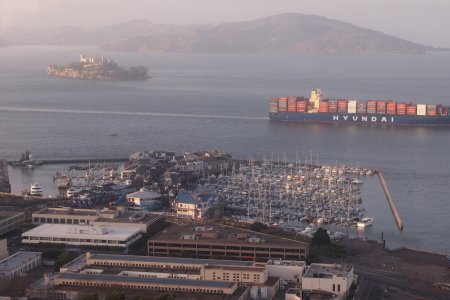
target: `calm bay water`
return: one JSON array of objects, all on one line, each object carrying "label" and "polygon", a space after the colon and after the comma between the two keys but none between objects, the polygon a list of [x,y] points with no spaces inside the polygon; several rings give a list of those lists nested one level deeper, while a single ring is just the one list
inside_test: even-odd
[{"label": "calm bay water", "polygon": [[[147,149],[173,150],[179,152],[186,150],[218,149],[230,153],[237,158],[284,156],[291,160],[309,157],[311,152],[321,162],[370,166],[382,169],[405,226],[403,234],[398,232],[378,181],[375,177],[365,181],[363,192],[367,214],[375,218],[375,225],[365,232],[366,237],[378,238],[383,230],[389,247],[407,246],[450,252],[449,218],[450,148],[450,128],[400,128],[316,125],[271,122],[267,118],[268,99],[282,95],[307,95],[312,88],[321,87],[327,96],[363,99],[394,99],[400,101],[450,104],[450,53],[437,53],[421,56],[397,55],[328,55],[200,54],[160,54],[104,53],[122,66],[143,65],[148,67],[153,78],[143,82],[99,82],[49,78],[44,74],[47,63],[64,64],[78,59],[80,53],[100,55],[97,49],[89,48],[24,47],[0,48],[0,158],[15,159],[27,148],[31,148],[36,159],[82,157],[94,158],[127,156],[132,152]],[[33,172],[11,169],[14,190],[18,190],[42,174],[55,174],[54,166],[44,166],[42,170]]]}]

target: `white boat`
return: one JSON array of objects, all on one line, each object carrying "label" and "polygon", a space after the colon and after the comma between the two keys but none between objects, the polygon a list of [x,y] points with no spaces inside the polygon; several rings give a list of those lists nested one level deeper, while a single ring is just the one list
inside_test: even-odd
[{"label": "white boat", "polygon": [[43,195],[43,191],[42,186],[38,183],[32,183],[30,189],[30,195],[33,196],[41,196]]},{"label": "white boat", "polygon": [[362,179],[356,178],[352,181],[352,184],[358,184],[359,185],[364,183],[364,181]]},{"label": "white boat", "polygon": [[76,194],[80,192],[80,190],[78,189],[76,189],[72,187],[70,188],[66,191],[66,194],[67,198],[71,198]]},{"label": "white boat", "polygon": [[372,218],[365,218],[361,219],[361,220],[357,222],[357,227],[360,228],[364,228],[369,226],[373,224],[374,219]]}]

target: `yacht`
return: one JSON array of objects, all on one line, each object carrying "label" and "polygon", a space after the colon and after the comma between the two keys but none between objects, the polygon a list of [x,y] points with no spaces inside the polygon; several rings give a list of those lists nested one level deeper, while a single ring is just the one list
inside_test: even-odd
[{"label": "yacht", "polygon": [[41,196],[43,195],[43,191],[42,186],[38,183],[32,183],[30,189],[30,195],[33,196]]},{"label": "yacht", "polygon": [[352,184],[356,184],[359,185],[364,183],[364,181],[362,179],[356,178],[352,181]]},{"label": "yacht", "polygon": [[357,222],[357,227],[360,228],[364,228],[369,226],[373,224],[374,219],[372,218],[362,218],[361,220]]},{"label": "yacht", "polygon": [[67,198],[71,198],[76,194],[80,192],[80,190],[76,189],[72,187],[68,189],[66,193]]}]

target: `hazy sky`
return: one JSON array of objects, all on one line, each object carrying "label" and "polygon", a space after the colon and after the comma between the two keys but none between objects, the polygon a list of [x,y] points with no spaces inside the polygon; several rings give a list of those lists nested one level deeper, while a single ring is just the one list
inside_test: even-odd
[{"label": "hazy sky", "polygon": [[176,24],[199,23],[220,23],[238,21],[244,21],[286,12],[294,12],[318,15],[340,20],[417,42],[437,46],[450,47],[450,0],[0,0],[0,21],[3,28],[13,25],[26,27],[68,25],[87,27],[107,25],[130,20],[143,19],[149,20],[155,23],[172,23]]}]

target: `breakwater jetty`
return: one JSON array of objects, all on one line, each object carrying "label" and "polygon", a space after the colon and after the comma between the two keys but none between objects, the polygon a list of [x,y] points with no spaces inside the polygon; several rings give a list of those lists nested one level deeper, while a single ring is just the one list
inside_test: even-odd
[{"label": "breakwater jetty", "polygon": [[380,169],[375,172],[377,173],[384,191],[387,200],[395,220],[398,228],[399,230],[403,230],[403,224],[393,199],[387,186],[386,182],[382,173]]}]

